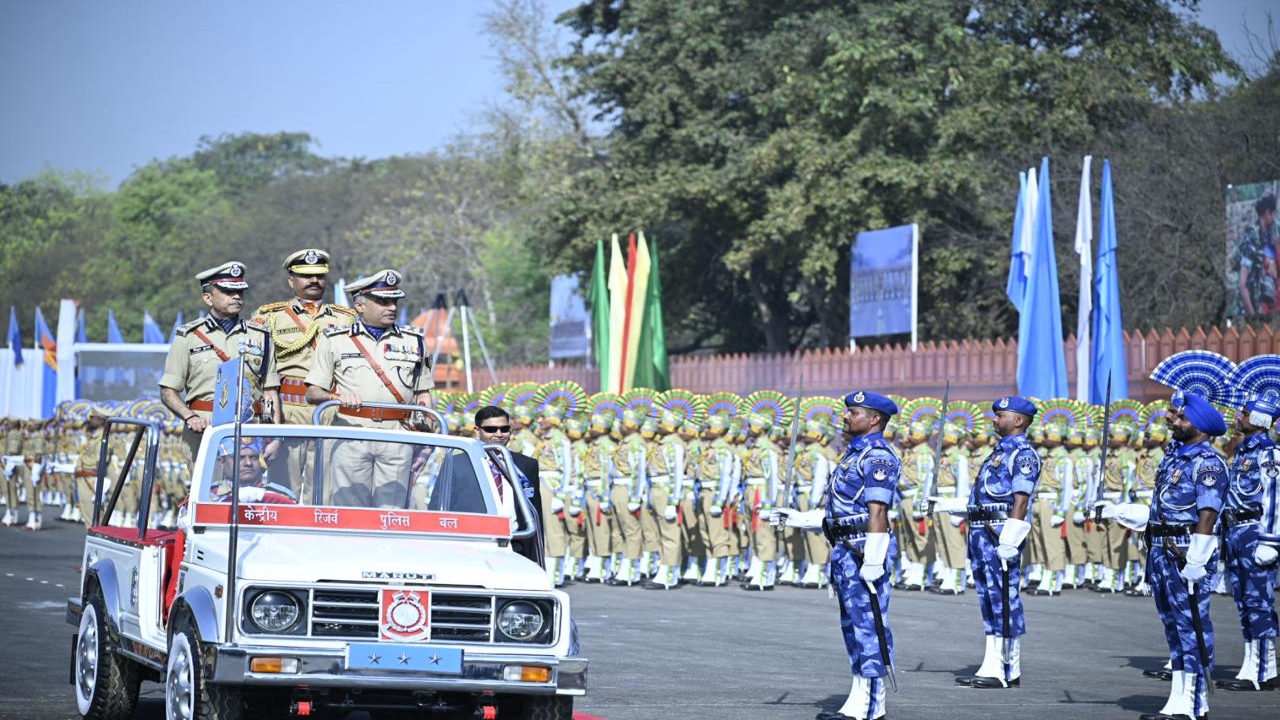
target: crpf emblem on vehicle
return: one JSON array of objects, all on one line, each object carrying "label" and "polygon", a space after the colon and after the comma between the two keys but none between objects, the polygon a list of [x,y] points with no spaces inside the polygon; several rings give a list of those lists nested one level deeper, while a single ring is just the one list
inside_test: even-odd
[{"label": "crpf emblem on vehicle", "polygon": [[396,641],[419,641],[424,642],[430,640],[430,591],[389,588],[380,591],[380,614],[379,629],[380,639]]}]

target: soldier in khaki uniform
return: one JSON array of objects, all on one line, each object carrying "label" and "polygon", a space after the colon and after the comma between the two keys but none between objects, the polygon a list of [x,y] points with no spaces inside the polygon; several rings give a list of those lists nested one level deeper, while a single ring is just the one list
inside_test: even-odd
[{"label": "soldier in khaki uniform", "polygon": [[[75,463],[75,481],[78,500],[78,510],[81,518],[86,525],[92,525],[97,478],[97,471],[103,433],[106,422],[111,415],[110,411],[101,406],[95,406],[90,413],[83,442],[79,448]],[[110,486],[110,473],[108,470],[108,479],[103,488],[103,501],[107,499]]]},{"label": "soldier in khaki uniform", "polygon": [[5,478],[6,511],[1,522],[6,526],[11,526],[20,522],[20,491],[29,481],[29,469],[26,464],[24,450],[25,436],[20,419],[8,420],[4,443],[3,470]]},{"label": "soldier in khaki uniform", "polygon": [[[1104,472],[1101,499],[1113,503],[1129,502],[1137,467],[1137,453],[1129,445],[1132,433],[1136,432],[1136,428],[1126,423],[1113,421],[1110,432],[1107,466]],[[1099,592],[1117,593],[1124,591],[1124,571],[1131,558],[1128,530],[1114,520],[1102,519],[1094,524],[1094,534],[1099,536],[1102,568],[1101,576],[1094,589]]]},{"label": "soldier in khaki uniform", "polygon": [[566,570],[569,552],[569,533],[567,525],[577,520],[565,514],[565,500],[572,491],[571,470],[573,461],[571,443],[564,431],[560,429],[565,411],[562,405],[544,406],[539,428],[540,436],[533,456],[538,460],[539,478],[543,486],[541,492],[543,527],[547,569],[557,587],[564,585],[569,574]]},{"label": "soldier in khaki uniform", "polygon": [[[327,252],[317,249],[304,249],[289,255],[282,265],[288,274],[287,283],[294,298],[261,306],[254,312],[254,320],[268,327],[275,349],[277,368],[280,379],[280,397],[283,421],[289,424],[311,424],[313,408],[307,403],[305,379],[313,364],[315,350],[322,332],[331,328],[349,326],[355,317],[355,311],[344,306],[325,303],[323,299],[326,290],[330,256]],[[303,492],[304,466],[308,443],[297,439],[284,440],[280,450],[267,465],[272,482]]]},{"label": "soldier in khaki uniform", "polygon": [[785,453],[768,433],[769,418],[759,413],[752,413],[747,417],[746,433],[751,439],[743,455],[744,500],[743,505],[744,528],[751,554],[744,584],[744,589],[769,590],[776,584],[777,575],[778,540],[776,530],[768,525],[767,518],[777,504],[782,490],[782,478]]},{"label": "soldier in khaki uniform", "polygon": [[1074,589],[1083,588],[1090,579],[1089,568],[1088,531],[1092,528],[1086,526],[1087,519],[1083,507],[1094,463],[1085,447],[1084,428],[1077,426],[1068,429],[1066,439],[1067,455],[1072,464],[1073,492],[1069,500],[1069,506],[1061,508],[1065,517],[1067,562],[1066,585]]},{"label": "soldier in khaki uniform", "polygon": [[[828,429],[813,421],[805,422],[795,457],[795,509],[803,512],[823,507],[829,478],[833,467],[822,447],[829,437]],[[792,584],[807,588],[817,588],[825,584],[826,566],[830,558],[830,545],[822,534],[803,531],[797,528],[788,528],[784,531],[783,542],[790,565],[783,584]],[[798,576],[798,570],[803,565],[803,576]]]},{"label": "soldier in khaki uniform", "polygon": [[694,583],[700,581],[703,566],[707,563],[708,549],[698,517],[699,504],[698,476],[703,446],[701,439],[701,422],[696,419],[687,418],[679,424],[678,432],[683,448],[684,457],[682,485],[679,500],[681,542],[684,558],[685,570],[681,578],[682,583]]},{"label": "soldier in khaki uniform", "polygon": [[922,421],[918,420],[910,425],[904,434],[901,472],[899,478],[899,488],[902,500],[897,508],[896,531],[903,558],[902,579],[894,585],[895,589],[921,591],[925,588],[928,566],[935,554],[928,529],[923,505],[918,501],[922,487],[932,479],[936,460],[933,450],[927,442],[931,428]]},{"label": "soldier in khaki uniform", "polygon": [[[195,275],[201,284],[203,301],[209,309],[209,315],[178,328],[167,356],[164,372],[159,384],[162,403],[184,424],[183,438],[190,449],[192,458],[197,457],[202,433],[211,423],[217,367],[223,362],[239,356],[246,364],[246,375],[253,389],[256,411],[261,416],[280,422],[279,385],[274,348],[268,329],[262,323],[240,320],[244,292],[248,289],[244,264],[229,262]],[[280,445],[276,442],[267,447],[265,454],[272,458]]]},{"label": "soldier in khaki uniform", "polygon": [[1030,512],[1031,531],[1028,536],[1031,562],[1039,566],[1036,575],[1036,586],[1029,594],[1041,596],[1058,596],[1063,588],[1067,563],[1065,534],[1074,492],[1075,465],[1063,443],[1067,430],[1065,423],[1053,422],[1045,425],[1042,430],[1043,437],[1039,444],[1045,450],[1040,478]]},{"label": "soldier in khaki uniform", "polygon": [[635,409],[626,409],[617,425],[622,437],[613,450],[609,497],[614,513],[613,542],[615,567],[609,585],[631,585],[640,582],[639,565],[644,550],[640,516],[644,503],[643,489],[647,451],[646,444],[639,433],[641,419]]},{"label": "soldier in khaki uniform", "polygon": [[698,584],[702,586],[722,586],[732,575],[730,565],[738,550],[734,516],[736,515],[733,498],[741,472],[740,460],[726,434],[730,420],[722,415],[711,415],[703,434],[703,443],[698,465],[699,485],[697,519],[701,536],[707,549],[706,565]]},{"label": "soldier in khaki uniform", "polygon": [[23,452],[26,471],[23,477],[23,481],[29,512],[25,529],[35,531],[42,529],[44,499],[43,494],[45,489],[42,482],[47,465],[45,456],[48,444],[45,438],[43,422],[39,420],[31,420],[26,422],[24,427]]},{"label": "soldier in khaki uniform", "polygon": [[[413,404],[431,407],[434,380],[422,329],[395,324],[399,301],[406,295],[400,287],[403,277],[394,270],[382,270],[347,287],[359,318],[349,326],[328,328],[319,337],[313,366],[306,377],[308,403],[317,404],[336,399],[341,405],[333,424],[389,429],[404,427],[417,429],[410,411],[362,407],[364,402]],[[334,445],[331,466],[332,485],[327,490],[335,504],[359,507],[402,507],[407,493],[412,450],[408,445],[346,440]]]},{"label": "soldier in khaki uniform", "polygon": [[[964,592],[967,563],[967,541],[965,532],[961,529],[963,518],[958,514],[936,513],[930,526],[931,542],[937,553],[935,573],[939,581],[937,586],[930,586],[929,591],[937,594],[956,595]],[[966,428],[955,422],[947,422],[942,429],[942,457],[934,490],[936,495],[946,498],[969,498],[971,479],[970,451],[965,444],[968,433]]]},{"label": "soldier in khaki uniform", "polygon": [[680,524],[681,517],[680,502],[684,495],[686,484],[693,484],[684,442],[677,433],[678,419],[668,415],[661,420],[651,417],[645,421],[657,434],[657,442],[647,442],[647,455],[648,505],[651,511],[650,515],[659,543],[660,560],[659,567],[652,580],[642,586],[648,589],[670,590],[679,587],[683,539]]},{"label": "soldier in khaki uniform", "polygon": [[587,421],[582,417],[575,416],[565,419],[565,433],[570,442],[568,464],[565,468],[561,486],[564,521],[571,567],[569,573],[575,581],[585,579],[585,564],[589,555],[588,526],[588,515],[585,509],[584,465],[589,448],[587,440]]},{"label": "soldier in khaki uniform", "polygon": [[586,581],[605,582],[609,579],[609,567],[614,549],[613,542],[615,515],[610,497],[613,456],[617,445],[609,435],[609,430],[615,420],[612,413],[593,413],[590,420],[589,433],[590,437],[582,456],[581,475],[584,487],[586,523],[590,552],[586,566]]}]

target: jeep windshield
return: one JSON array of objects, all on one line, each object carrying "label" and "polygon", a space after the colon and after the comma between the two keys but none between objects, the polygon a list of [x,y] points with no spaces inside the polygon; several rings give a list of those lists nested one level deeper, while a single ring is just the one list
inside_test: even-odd
[{"label": "jeep windshield", "polygon": [[[509,519],[497,510],[494,462],[476,440],[423,433],[375,430],[354,427],[243,425],[239,453],[235,452],[234,429],[230,426],[211,428],[202,448],[203,478],[191,493],[200,506],[195,522],[219,522],[217,517],[230,512],[216,510],[219,505],[230,507],[233,478],[239,485],[240,523],[272,525],[310,525],[321,529],[328,526],[366,529],[448,532],[464,526],[473,531],[462,534],[510,535]],[[263,459],[277,439],[281,456],[292,448],[302,448],[299,462],[269,462]],[[473,517],[457,518],[457,514],[491,516],[483,520]]]}]

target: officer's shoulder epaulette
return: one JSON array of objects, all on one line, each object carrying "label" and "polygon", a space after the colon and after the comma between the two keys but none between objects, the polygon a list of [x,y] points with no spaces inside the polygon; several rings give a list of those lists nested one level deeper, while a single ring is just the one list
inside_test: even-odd
[{"label": "officer's shoulder epaulette", "polygon": [[332,326],[324,328],[323,332],[325,336],[333,336],[350,332],[350,326]]},{"label": "officer's shoulder epaulette", "polygon": [[290,304],[289,301],[280,301],[263,305],[255,311],[254,315],[260,315],[282,309]]},{"label": "officer's shoulder epaulette", "polygon": [[404,334],[413,335],[421,337],[425,336],[425,329],[415,326],[401,326],[401,330]]},{"label": "officer's shoulder epaulette", "polygon": [[335,312],[340,314],[344,314],[353,317],[357,316],[357,312],[352,308],[343,305],[331,304],[327,306]]},{"label": "officer's shoulder epaulette", "polygon": [[270,333],[270,329],[264,321],[258,318],[254,318],[245,321],[246,327],[263,332]]},{"label": "officer's shoulder epaulette", "polygon": [[200,318],[189,322],[177,328],[175,331],[175,336],[184,336],[193,330],[204,324],[206,322],[206,318]]}]

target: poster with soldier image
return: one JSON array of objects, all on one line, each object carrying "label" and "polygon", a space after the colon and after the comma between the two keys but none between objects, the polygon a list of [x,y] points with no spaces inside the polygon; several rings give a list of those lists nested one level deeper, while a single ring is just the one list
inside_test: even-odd
[{"label": "poster with soldier image", "polygon": [[1280,310],[1280,302],[1277,298],[1277,288],[1280,283],[1277,272],[1277,256],[1280,252],[1280,234],[1275,225],[1277,187],[1280,181],[1275,180],[1247,185],[1228,186],[1226,198],[1226,238],[1227,260],[1226,272],[1227,316],[1272,314]]}]

